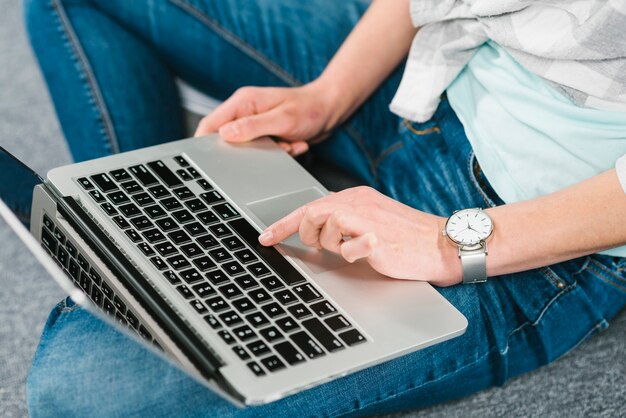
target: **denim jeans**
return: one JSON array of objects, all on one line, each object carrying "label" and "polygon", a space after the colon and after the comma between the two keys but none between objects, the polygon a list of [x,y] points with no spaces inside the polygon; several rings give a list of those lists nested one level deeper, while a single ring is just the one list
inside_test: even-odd
[{"label": "denim jeans", "polygon": [[[327,383],[265,406],[238,409],[67,300],[55,307],[45,327],[28,380],[28,403],[31,416],[176,416],[195,417],[234,416],[362,416],[419,408],[466,396],[553,361],[605,327],[626,303],[626,263],[623,259],[593,255],[534,270],[492,278],[486,283],[437,289],[470,320],[465,335]],[[28,30],[74,158],[82,160],[163,142],[183,136],[180,105],[174,81],[177,76],[216,98],[224,99],[240,86],[297,86],[318,76],[367,7],[367,0],[291,0],[156,0],[148,2],[121,0],[27,0],[26,7]],[[401,66],[331,138],[315,148],[314,152],[390,196],[417,209],[446,216],[456,209],[503,204],[482,174],[461,125],[445,98],[431,121],[419,125],[398,119],[386,108],[400,81]]]}]

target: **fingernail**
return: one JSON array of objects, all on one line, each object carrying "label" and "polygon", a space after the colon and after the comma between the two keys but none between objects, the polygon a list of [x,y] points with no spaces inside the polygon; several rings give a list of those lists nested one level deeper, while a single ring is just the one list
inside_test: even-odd
[{"label": "fingernail", "polygon": [[265,230],[259,237],[259,242],[264,245],[267,244],[271,243],[272,237],[273,239],[273,234],[271,230]]},{"label": "fingernail", "polygon": [[239,130],[236,124],[232,123],[224,126],[219,130],[220,135],[226,139],[230,139],[235,138],[240,134]]}]

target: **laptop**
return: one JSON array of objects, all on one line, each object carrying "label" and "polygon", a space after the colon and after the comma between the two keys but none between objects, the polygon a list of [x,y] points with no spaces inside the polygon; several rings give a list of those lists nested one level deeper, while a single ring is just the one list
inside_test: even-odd
[{"label": "laptop", "polygon": [[392,279],[373,271],[365,261],[350,264],[335,254],[305,247],[295,235],[275,247],[264,248],[257,242],[260,231],[298,207],[329,193],[323,186],[269,138],[243,144],[230,144],[211,134],[52,169],[44,180],[0,147],[0,198],[9,203],[21,187],[20,197],[33,190],[29,233],[17,214],[0,200],[0,213],[55,280],[78,303],[239,407],[268,403],[306,389],[462,334],[468,320],[427,283]]}]

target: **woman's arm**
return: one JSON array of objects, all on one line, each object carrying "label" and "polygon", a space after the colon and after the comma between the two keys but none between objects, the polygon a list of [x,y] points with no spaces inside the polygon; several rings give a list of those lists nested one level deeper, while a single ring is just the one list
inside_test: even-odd
[{"label": "woman's arm", "polygon": [[[403,279],[424,280],[442,286],[456,284],[462,281],[462,273],[456,247],[449,244],[441,234],[446,218],[426,214],[399,203],[369,188],[355,188],[322,198],[299,209],[267,228],[259,239],[263,245],[274,245],[298,231],[304,244],[326,249],[340,254],[349,262],[364,258],[376,270],[391,277]],[[487,209],[493,219],[495,227],[487,258],[487,270],[489,277],[532,269],[600,251],[626,243],[626,196],[613,169],[561,191],[532,200]],[[350,240],[344,241],[343,236],[351,236]]]},{"label": "woman's arm", "polygon": [[196,132],[196,136],[218,131],[223,138],[230,141],[242,142],[269,135],[283,139],[282,147],[293,155],[301,154],[309,148],[306,141],[327,137],[341,122],[345,121],[390,74],[407,54],[416,31],[409,18],[409,0],[375,0],[340,48],[323,73],[314,81],[298,88],[271,88],[245,87],[239,90],[215,110],[201,121]]}]

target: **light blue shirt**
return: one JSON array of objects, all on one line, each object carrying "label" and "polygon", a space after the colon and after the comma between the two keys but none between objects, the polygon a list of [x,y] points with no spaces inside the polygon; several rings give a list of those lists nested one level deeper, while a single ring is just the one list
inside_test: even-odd
[{"label": "light blue shirt", "polygon": [[[614,167],[617,160],[626,153],[626,113],[577,106],[550,84],[522,67],[502,48],[494,42],[488,42],[480,48],[447,90],[449,102],[462,123],[482,169],[497,194],[507,203],[530,199],[563,189]],[[615,256],[626,256],[626,245],[602,253]]]}]

